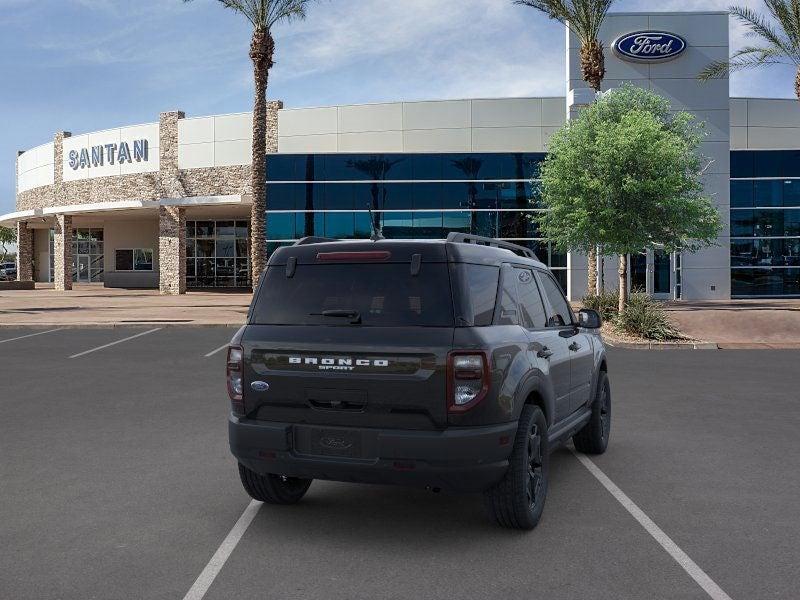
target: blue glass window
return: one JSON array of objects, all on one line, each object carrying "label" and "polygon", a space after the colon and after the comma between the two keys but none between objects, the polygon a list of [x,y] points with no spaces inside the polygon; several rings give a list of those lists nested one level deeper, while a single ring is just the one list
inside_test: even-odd
[{"label": "blue glass window", "polygon": [[414,237],[433,239],[440,239],[446,237],[443,227],[443,213],[439,212],[420,211],[412,213],[414,233]]},{"label": "blue glass window", "polygon": [[267,186],[266,196],[267,210],[295,210],[297,206],[298,185],[294,184],[271,184]]},{"label": "blue glass window", "polygon": [[392,239],[412,239],[416,237],[414,233],[413,222],[413,213],[409,212],[396,212],[388,213],[383,213],[383,232],[386,237]]},{"label": "blue glass window", "polygon": [[754,152],[750,151],[732,151],[730,156],[731,166],[731,178],[748,178],[754,176]]},{"label": "blue glass window", "polygon": [[784,185],[782,180],[759,180],[754,182],[754,206],[759,207],[782,206],[783,190]]},{"label": "blue glass window", "polygon": [[274,155],[268,155],[266,160],[267,178],[268,181],[296,181],[296,175],[295,168],[298,162],[298,157],[294,155],[286,155],[276,154]]},{"label": "blue glass window", "polygon": [[[354,186],[363,184],[339,183],[329,183],[324,186],[324,206],[326,210],[354,210]],[[360,209],[366,207],[358,207]]]},{"label": "blue glass window", "polygon": [[746,180],[744,181],[731,181],[731,206],[739,208],[748,207],[752,207],[754,204],[754,182],[750,180]]},{"label": "blue glass window", "polygon": [[267,239],[278,240],[288,240],[295,239],[295,215],[292,213],[269,213],[266,218]]},{"label": "blue glass window", "polygon": [[800,207],[800,180],[787,180],[783,182],[783,206],[790,207]]},{"label": "blue glass window", "polygon": [[754,175],[757,177],[780,177],[782,174],[782,165],[783,157],[781,151],[760,151],[754,153],[755,164],[754,169]]},{"label": "blue glass window", "polygon": [[396,210],[407,210],[414,207],[414,196],[418,191],[419,188],[424,190],[428,184],[414,183],[415,184],[401,183],[389,183],[383,185],[383,207],[387,209]]},{"label": "blue glass window", "polygon": [[441,186],[442,207],[448,209],[463,209],[469,207],[469,190],[471,184],[461,183],[443,183]]},{"label": "blue glass window", "polygon": [[422,154],[418,155],[412,155],[411,159],[412,169],[411,178],[417,180],[441,180],[443,177],[442,164],[443,160],[442,155],[434,154]]},{"label": "blue glass window", "polygon": [[[437,183],[417,183],[412,185],[412,206],[416,209],[439,209],[443,208],[442,191],[442,186],[447,184]],[[407,206],[397,208],[406,208]]]},{"label": "blue glass window", "polygon": [[351,212],[345,212],[343,213],[325,213],[325,237],[340,239],[354,238],[354,214]]},{"label": "blue glass window", "polygon": [[443,216],[443,225],[446,233],[452,232],[469,233],[471,232],[471,225],[472,219],[470,211],[464,211],[462,212],[445,212]]},{"label": "blue glass window", "polygon": [[732,296],[767,296],[800,295],[800,269],[732,269],[731,275],[732,285]]}]

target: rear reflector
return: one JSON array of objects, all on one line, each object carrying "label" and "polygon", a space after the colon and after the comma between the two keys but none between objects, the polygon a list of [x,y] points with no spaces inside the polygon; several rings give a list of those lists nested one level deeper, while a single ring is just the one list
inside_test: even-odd
[{"label": "rear reflector", "polygon": [[317,254],[317,260],[322,261],[380,261],[387,260],[391,257],[391,253],[387,251],[364,251],[360,252],[326,252]]}]

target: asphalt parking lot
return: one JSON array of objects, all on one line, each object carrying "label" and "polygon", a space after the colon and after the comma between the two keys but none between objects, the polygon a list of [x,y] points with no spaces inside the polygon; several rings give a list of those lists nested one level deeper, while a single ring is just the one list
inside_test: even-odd
[{"label": "asphalt parking lot", "polygon": [[[229,328],[153,328],[0,330],[0,598],[184,598],[249,504],[227,447],[224,352],[215,353],[235,331]],[[706,592],[567,448],[553,455],[550,492],[542,523],[530,534],[497,529],[484,519],[480,498],[398,488],[315,482],[302,504],[292,507],[262,506],[209,587],[205,598],[335,599],[524,598],[660,599],[725,597]],[[727,595],[734,599],[797,598],[800,527],[800,390],[799,351],[609,351],[614,407],[610,451],[592,462]]]}]

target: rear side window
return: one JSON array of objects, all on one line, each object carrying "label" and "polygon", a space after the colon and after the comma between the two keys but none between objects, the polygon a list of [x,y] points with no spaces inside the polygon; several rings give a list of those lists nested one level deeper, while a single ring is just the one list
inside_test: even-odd
[{"label": "rear side window", "polygon": [[499,311],[496,320],[496,324],[501,325],[519,325],[517,302],[516,275],[516,270],[509,266],[504,266],[501,271],[501,282],[498,307]]},{"label": "rear side window", "polygon": [[494,266],[457,263],[453,267],[458,288],[458,316],[460,325],[487,326],[492,324],[497,296],[499,277],[499,267]]},{"label": "rear side window", "polygon": [[521,324],[528,329],[540,329],[545,327],[547,319],[545,310],[540,291],[532,272],[528,269],[515,269],[520,309],[522,313]]},{"label": "rear side window", "polygon": [[560,288],[552,276],[547,273],[540,273],[540,277],[544,293],[547,297],[552,308],[552,313],[549,317],[547,325],[553,327],[569,325],[572,323],[572,315],[568,304]]},{"label": "rear side window", "polygon": [[338,316],[330,313],[353,312],[360,316],[360,326],[453,326],[453,312],[447,265],[443,263],[423,263],[418,275],[412,277],[409,264],[385,264],[345,264],[297,265],[293,277],[287,277],[285,266],[276,265],[268,268],[253,310],[252,323],[268,325],[349,325],[354,318]]}]

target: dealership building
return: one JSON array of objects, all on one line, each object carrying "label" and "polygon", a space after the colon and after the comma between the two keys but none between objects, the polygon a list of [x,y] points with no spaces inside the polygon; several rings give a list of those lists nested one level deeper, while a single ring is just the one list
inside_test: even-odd
[{"label": "dealership building", "polygon": [[[573,300],[586,294],[586,257],[557,251],[542,239],[534,217],[540,210],[537,175],[550,135],[595,97],[580,78],[578,41],[567,31],[565,96],[401,102],[291,109],[274,100],[268,106],[266,231],[252,231],[250,177],[252,121],[249,113],[194,117],[175,111],[161,113],[157,122],[75,135],[65,132],[17,156],[16,212],[0,216],[0,224],[18,228],[18,279],[53,283],[56,290],[71,289],[74,281],[123,288],[158,288],[166,294],[182,293],[188,288],[250,287],[249,250],[252,236],[267,236],[269,251],[308,235],[345,239],[370,237],[370,208],[379,216],[386,238],[444,238],[451,230],[489,236],[529,246],[550,266]],[[719,210],[724,225],[716,245],[694,253],[666,253],[655,247],[630,257],[630,284],[662,299],[708,300],[753,297],[800,296],[800,104],[795,100],[730,97],[728,79],[699,82],[695,77],[709,62],[729,57],[729,24],[727,13],[610,13],[600,36],[606,46],[606,90],[627,81],[666,96],[674,110],[687,110],[706,123],[707,136],[700,147],[710,164],[703,176],[705,191]],[[616,260],[605,260],[607,287],[616,284]]]}]

